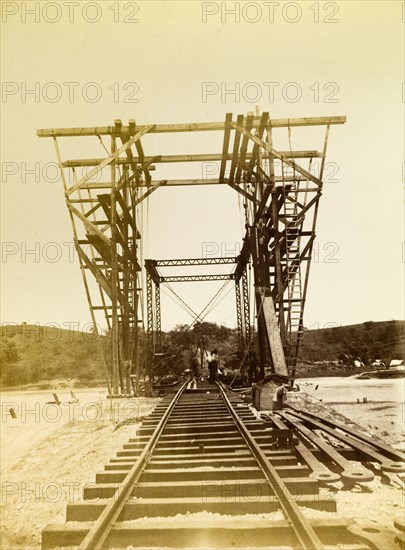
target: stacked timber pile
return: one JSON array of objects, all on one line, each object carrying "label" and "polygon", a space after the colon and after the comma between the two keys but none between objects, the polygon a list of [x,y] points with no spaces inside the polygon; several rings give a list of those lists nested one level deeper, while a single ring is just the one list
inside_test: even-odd
[{"label": "stacked timber pile", "polygon": [[286,406],[290,406],[303,412],[307,412],[317,416],[336,421],[357,429],[362,432],[367,432],[367,430],[362,426],[354,422],[342,414],[332,407],[326,404],[305,392],[300,391],[298,392],[288,392],[285,402]]}]

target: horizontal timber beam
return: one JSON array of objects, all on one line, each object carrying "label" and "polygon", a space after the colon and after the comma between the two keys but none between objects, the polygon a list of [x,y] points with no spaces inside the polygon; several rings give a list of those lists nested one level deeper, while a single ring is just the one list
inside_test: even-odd
[{"label": "horizontal timber beam", "polygon": [[[186,186],[201,185],[228,185],[227,181],[221,182],[214,178],[207,179],[164,180],[164,184],[158,181],[152,181],[149,187],[145,181],[141,184],[134,184],[133,187],[143,187],[151,189],[158,187]],[[83,185],[80,189],[98,189],[111,188],[111,182],[95,182]],[[277,183],[287,182],[296,181],[294,182],[303,181],[307,181],[308,178],[302,176],[298,177],[288,176],[285,177],[277,176],[273,179]],[[316,189],[307,189],[291,190],[290,193],[305,192],[318,191],[317,187]],[[88,202],[84,200],[81,202]]]},{"label": "horizontal timber beam", "polygon": [[[198,162],[219,161],[223,158],[221,154],[211,153],[204,153],[202,154],[180,155],[170,155],[148,156],[143,157],[145,162],[153,162],[155,164],[175,163],[186,162]],[[62,167],[66,168],[96,166],[102,163],[106,159],[100,158],[90,158],[86,159],[77,159],[67,160],[62,163]],[[315,150],[300,150],[298,151],[278,151],[279,155],[284,158],[322,158],[322,153]],[[122,165],[128,165],[132,163],[126,158],[121,157],[116,159],[116,163]],[[134,157],[132,161],[138,164],[142,161],[137,157]],[[231,160],[233,155],[229,153],[226,157],[226,160]],[[245,159],[251,159],[252,154],[248,153]],[[266,154],[262,156],[266,159]],[[149,166],[149,170],[153,169]]]},{"label": "horizontal timber beam", "polygon": [[[37,137],[59,137],[116,135],[116,126],[101,126],[99,127],[53,128],[49,129],[37,129]],[[269,121],[272,128],[310,126],[317,126],[343,124],[347,121],[345,116],[331,116],[329,117],[315,117],[295,118],[273,119]],[[194,123],[172,124],[158,124],[148,133],[198,132],[199,131],[220,131],[225,129],[225,121],[219,122],[208,122]],[[253,124],[253,128],[259,128],[261,117],[254,117]],[[121,133],[125,133],[131,135],[131,130],[130,126],[122,126]],[[136,131],[140,131],[146,126],[142,125],[136,125]]]}]

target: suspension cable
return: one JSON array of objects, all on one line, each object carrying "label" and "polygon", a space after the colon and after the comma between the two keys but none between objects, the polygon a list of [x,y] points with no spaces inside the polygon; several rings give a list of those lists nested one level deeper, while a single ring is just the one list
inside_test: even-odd
[{"label": "suspension cable", "polygon": [[[176,297],[179,301],[180,302],[185,306],[187,312],[188,311],[191,315],[192,313],[193,318],[197,318],[198,320],[198,314],[181,298],[174,290],[169,283],[165,282],[162,283],[176,296]],[[168,295],[167,293],[164,294]]]},{"label": "suspension cable", "polygon": [[[208,315],[213,308],[211,308],[206,314],[205,312],[218,296],[229,282],[230,282],[231,278],[223,284],[219,290],[208,303],[205,307],[201,312],[198,317],[202,320]],[[188,332],[193,326],[197,321],[197,319],[196,318],[190,326],[184,331]],[[212,306],[215,307],[217,306]]]},{"label": "suspension cable", "polygon": [[[104,149],[107,154],[108,158],[109,157],[111,156],[111,152],[109,152],[104,143],[100,135],[98,134],[96,134],[98,138],[101,145]],[[117,166],[119,175],[121,178],[121,169],[119,165]]]},{"label": "suspension cable", "polygon": [[162,291],[166,296],[187,313],[195,320],[197,316],[191,309],[184,303],[186,307],[185,308],[181,300],[176,300],[177,295],[175,295],[176,297],[171,296],[168,292],[167,293],[163,287],[162,286]]},{"label": "suspension cable", "polygon": [[220,304],[233,289],[233,287],[231,287],[217,302],[213,304],[209,310],[208,310],[204,316],[204,318]]}]

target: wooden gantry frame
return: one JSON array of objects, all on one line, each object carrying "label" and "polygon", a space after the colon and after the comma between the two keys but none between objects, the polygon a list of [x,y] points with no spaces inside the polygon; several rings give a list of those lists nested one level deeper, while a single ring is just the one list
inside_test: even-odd
[{"label": "wooden gantry frame", "polygon": [[[272,119],[266,111],[261,116],[250,113],[235,117],[229,112],[223,122],[137,125],[133,119],[126,126],[118,119],[113,126],[71,128],[39,129],[37,136],[53,138],[76,248],[95,333],[99,333],[96,314],[103,313],[111,338],[111,362],[106,359],[100,339],[99,348],[105,370],[109,394],[131,394],[131,374],[138,382],[152,345],[160,347],[160,326],[153,325],[149,316],[159,307],[158,323],[160,323],[160,292],[156,295],[159,279],[153,280],[149,267],[141,265],[140,255],[139,208],[142,202],[162,186],[227,185],[241,195],[245,210],[246,232],[234,272],[238,328],[247,356],[252,342],[250,322],[249,299],[240,297],[240,283],[244,297],[249,292],[246,270],[249,263],[253,268],[256,312],[260,354],[260,367],[257,376],[263,376],[268,369],[280,377],[294,380],[299,347],[303,330],[303,318],[319,203],[322,192],[326,154],[330,127],[347,121],[341,116],[282,119]],[[149,134],[223,132],[222,151],[196,154],[146,155],[143,146]],[[153,180],[152,174],[157,164],[219,162],[219,178]],[[60,138],[99,138],[108,154],[102,158],[61,159]],[[292,150],[290,137],[293,128],[321,126],[325,129],[321,150]],[[288,136],[289,150],[281,151],[276,145],[276,129],[284,129]],[[143,326],[145,314],[148,319],[149,340],[145,341]],[[313,159],[320,159],[318,174],[313,171]],[[147,307],[142,307],[142,293],[147,297]],[[103,143],[103,137],[110,140],[108,148]],[[87,169],[87,174],[76,175],[81,169]],[[151,283],[155,283],[155,298],[152,294]]]}]

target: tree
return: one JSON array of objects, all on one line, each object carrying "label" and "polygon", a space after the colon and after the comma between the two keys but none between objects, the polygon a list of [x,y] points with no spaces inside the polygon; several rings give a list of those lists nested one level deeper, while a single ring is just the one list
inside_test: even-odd
[{"label": "tree", "polygon": [[3,337],[0,343],[0,370],[1,382],[5,384],[12,385],[21,382],[19,374],[15,368],[21,359],[18,348],[15,342],[5,337]]}]

